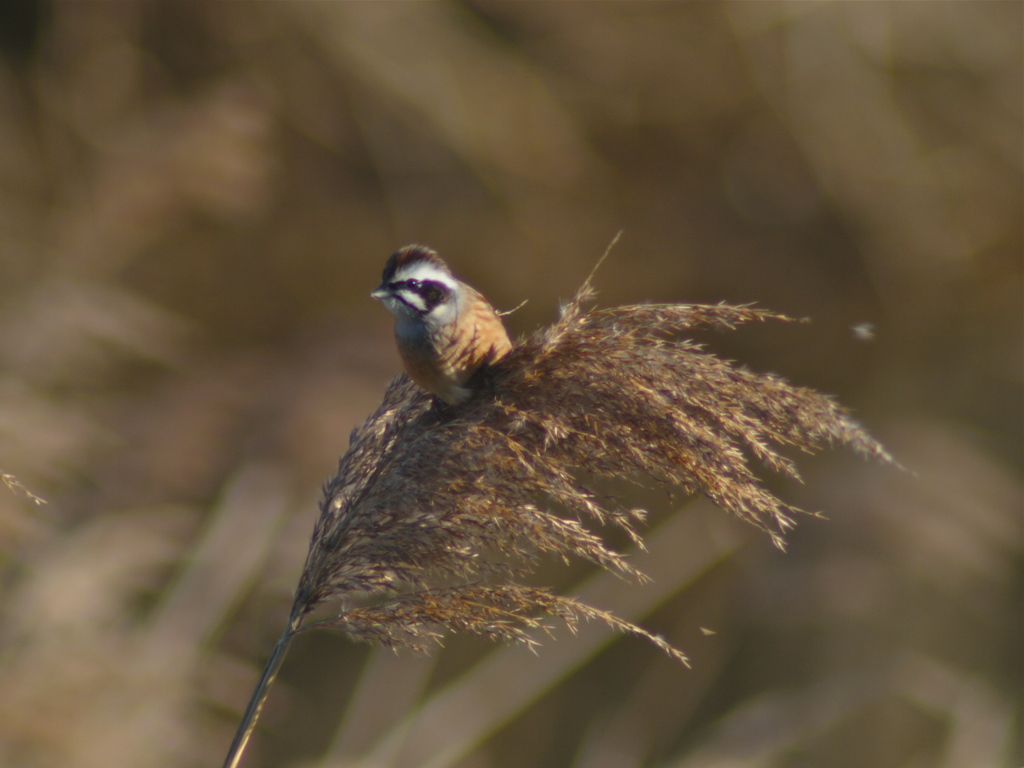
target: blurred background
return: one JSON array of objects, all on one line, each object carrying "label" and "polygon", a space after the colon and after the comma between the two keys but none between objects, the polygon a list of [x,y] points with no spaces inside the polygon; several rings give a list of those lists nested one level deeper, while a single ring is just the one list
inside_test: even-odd
[{"label": "blurred background", "polygon": [[48,503],[0,487],[0,766],[217,766],[290,603],[317,512],[318,489],[398,368],[389,315],[368,297],[389,253],[408,242],[431,244],[502,310],[529,301],[506,321],[521,336],[552,320],[620,228],[625,234],[596,277],[600,303],[749,301],[813,322],[702,336],[718,354],[839,396],[911,472],[876,466],[839,452],[801,459],[806,485],[766,479],[787,500],[828,517],[802,519],[786,553],[706,503],[639,493],[652,512],[650,586],[616,586],[577,564],[542,566],[537,582],[577,593],[661,633],[693,658],[688,671],[644,643],[592,627],[546,640],[538,655],[455,637],[429,659],[373,651],[326,632],[297,639],[246,761],[247,766],[665,767],[1015,768],[1022,763],[1022,268],[1022,5],[1018,3],[499,3],[85,3],[8,0],[0,13],[0,467]]}]

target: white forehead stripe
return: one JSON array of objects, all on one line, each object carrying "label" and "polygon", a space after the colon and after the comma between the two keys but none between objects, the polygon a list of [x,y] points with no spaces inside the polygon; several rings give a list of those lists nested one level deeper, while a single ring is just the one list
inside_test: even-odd
[{"label": "white forehead stripe", "polygon": [[399,269],[393,279],[399,281],[414,279],[422,281],[428,280],[438,282],[452,290],[456,290],[457,282],[450,274],[427,262],[418,262],[409,266]]}]

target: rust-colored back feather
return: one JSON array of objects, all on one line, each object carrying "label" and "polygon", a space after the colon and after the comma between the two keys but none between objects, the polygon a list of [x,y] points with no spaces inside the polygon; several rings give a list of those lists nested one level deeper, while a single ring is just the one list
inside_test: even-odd
[{"label": "rust-colored back feather", "polygon": [[464,386],[482,366],[495,363],[509,352],[513,345],[498,314],[483,296],[469,286],[463,285],[465,306],[456,328],[446,338],[438,339],[434,350],[420,345],[398,344],[404,366],[411,379],[423,388],[451,404],[457,404],[468,399],[471,391]]}]

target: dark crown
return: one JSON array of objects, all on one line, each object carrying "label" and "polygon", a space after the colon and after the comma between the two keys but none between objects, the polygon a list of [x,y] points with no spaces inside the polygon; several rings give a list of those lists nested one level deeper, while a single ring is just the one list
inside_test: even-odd
[{"label": "dark crown", "polygon": [[447,265],[435,251],[425,246],[413,244],[402,247],[392,254],[385,266],[382,278],[382,284],[389,284],[400,269],[418,263],[428,263],[448,274],[452,274]]}]

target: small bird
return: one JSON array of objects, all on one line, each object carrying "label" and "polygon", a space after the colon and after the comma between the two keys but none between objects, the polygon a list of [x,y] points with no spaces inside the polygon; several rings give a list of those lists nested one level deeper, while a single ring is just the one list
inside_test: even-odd
[{"label": "small bird", "polygon": [[395,332],[398,349],[409,377],[421,387],[451,405],[463,403],[473,390],[466,386],[475,373],[484,366],[495,363],[511,350],[512,344],[497,312],[478,291],[457,279],[435,251],[422,245],[408,245],[395,252],[386,264],[380,286],[371,293],[396,317]]}]

